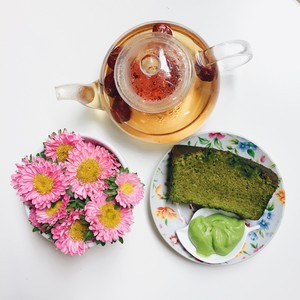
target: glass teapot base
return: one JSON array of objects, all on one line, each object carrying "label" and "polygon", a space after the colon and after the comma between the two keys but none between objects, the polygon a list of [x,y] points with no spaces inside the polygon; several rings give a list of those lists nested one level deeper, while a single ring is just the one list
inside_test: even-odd
[{"label": "glass teapot base", "polygon": [[[181,123],[185,124],[186,119],[181,117],[176,111],[181,108],[175,109],[167,113],[163,116],[162,114],[156,115],[152,115],[142,114],[141,118],[144,122],[144,132],[132,126],[133,121],[132,119],[128,122],[119,123],[115,122],[118,127],[131,136],[140,140],[151,143],[162,144],[172,143],[177,142],[191,135],[197,131],[205,122],[210,115],[215,105],[216,101],[216,96],[207,103],[202,111],[189,124],[180,128],[179,126]],[[172,130],[172,124],[176,123],[176,130]],[[139,113],[135,116],[133,112],[133,118],[138,117]],[[148,116],[150,119],[146,120]]]}]

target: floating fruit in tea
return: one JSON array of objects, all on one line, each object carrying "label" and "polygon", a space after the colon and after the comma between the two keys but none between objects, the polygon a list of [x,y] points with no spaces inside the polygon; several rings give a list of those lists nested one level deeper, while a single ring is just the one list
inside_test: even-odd
[{"label": "floating fruit in tea", "polygon": [[210,65],[204,66],[201,64],[196,63],[195,66],[196,73],[199,78],[203,81],[209,81],[207,82],[213,81],[216,75],[217,71],[215,65]]},{"label": "floating fruit in tea", "polygon": [[131,108],[119,95],[114,98],[113,103],[111,109],[111,113],[115,121],[119,123],[125,122],[130,120],[131,114]]},{"label": "floating fruit in tea", "polygon": [[122,49],[121,47],[115,47],[111,52],[108,58],[107,63],[109,67],[113,69],[115,65],[117,58],[119,54]]},{"label": "floating fruit in tea", "polygon": [[113,97],[119,94],[118,93],[115,83],[114,78],[114,72],[111,72],[105,77],[104,82],[104,87],[106,92],[108,96]]}]

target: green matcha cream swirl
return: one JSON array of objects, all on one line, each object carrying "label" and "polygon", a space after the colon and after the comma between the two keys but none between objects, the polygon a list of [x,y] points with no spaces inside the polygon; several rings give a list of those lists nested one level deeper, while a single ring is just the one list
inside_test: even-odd
[{"label": "green matcha cream swirl", "polygon": [[225,256],[229,254],[236,246],[239,242],[243,236],[245,229],[245,225],[244,221],[236,218],[227,216],[220,214],[214,214],[206,217],[199,216],[192,220],[189,225],[188,232],[189,238],[193,245],[195,246],[197,254],[201,256],[207,257],[213,254],[217,254],[221,256]]}]

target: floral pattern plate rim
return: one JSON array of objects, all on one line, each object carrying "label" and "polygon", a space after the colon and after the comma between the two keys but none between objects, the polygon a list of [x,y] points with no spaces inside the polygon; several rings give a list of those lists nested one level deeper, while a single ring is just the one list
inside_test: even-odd
[{"label": "floral pattern plate rim", "polygon": [[[267,167],[272,169],[279,177],[279,185],[269,202],[263,215],[258,221],[248,221],[250,226],[260,225],[260,229],[249,233],[243,248],[235,258],[229,261],[219,264],[222,265],[234,264],[248,259],[259,252],[271,241],[279,226],[283,216],[285,204],[285,193],[282,179],[275,164],[270,158],[262,149],[252,142],[242,137],[227,133],[214,132],[204,133],[192,136],[178,143],[179,144],[195,146],[208,147],[231,152],[240,156],[250,159]],[[167,166],[171,148],[162,158],[155,170],[151,181],[150,192],[150,209],[156,226],[159,232],[169,246],[185,258],[200,264],[208,264],[195,258],[188,252],[184,249],[178,240],[175,231],[178,229],[187,225],[194,211],[192,206],[172,203],[167,198]]]}]

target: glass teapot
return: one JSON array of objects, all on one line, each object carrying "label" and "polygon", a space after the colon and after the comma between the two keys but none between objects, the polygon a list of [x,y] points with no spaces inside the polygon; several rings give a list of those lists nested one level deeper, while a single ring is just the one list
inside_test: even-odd
[{"label": "glass teapot", "polygon": [[191,30],[181,25],[170,22],[149,22],[131,29],[119,38],[109,50],[104,60],[99,79],[91,84],[71,84],[55,87],[57,99],[62,100],[73,99],[89,107],[105,110],[117,126],[129,135],[148,142],[157,143],[169,143],[178,141],[194,133],[204,122],[208,118],[214,107],[219,91],[220,71],[234,68],[248,62],[253,56],[248,42],[240,40],[231,41],[209,47],[203,39]]}]

